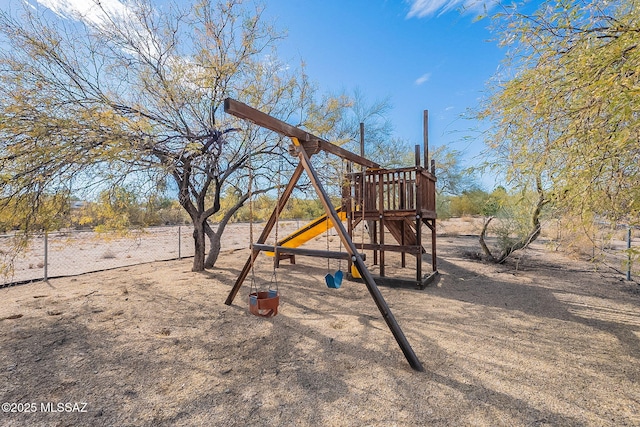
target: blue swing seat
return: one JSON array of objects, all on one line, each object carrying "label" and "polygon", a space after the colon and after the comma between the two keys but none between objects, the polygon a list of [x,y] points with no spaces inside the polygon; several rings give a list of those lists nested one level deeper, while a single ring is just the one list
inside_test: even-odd
[{"label": "blue swing seat", "polygon": [[335,275],[327,274],[325,277],[325,281],[328,287],[331,288],[336,289],[340,288],[343,278],[343,273],[341,270],[337,270],[339,271],[336,271]]}]

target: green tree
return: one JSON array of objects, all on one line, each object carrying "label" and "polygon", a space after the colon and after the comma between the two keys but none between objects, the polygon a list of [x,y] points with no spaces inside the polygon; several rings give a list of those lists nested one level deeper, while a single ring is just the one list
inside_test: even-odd
[{"label": "green tree", "polygon": [[460,201],[458,200],[463,193],[477,190],[477,185],[473,170],[469,168],[464,168],[462,162],[462,152],[445,145],[440,145],[430,152],[430,156],[435,165],[434,175],[437,177],[436,188],[437,193],[436,206],[437,213],[439,218],[447,218],[464,214],[472,214],[472,212],[462,213],[456,206]]},{"label": "green tree", "polygon": [[[313,93],[303,71],[290,69],[276,59],[275,45],[280,35],[262,21],[260,8],[243,7],[238,0],[225,1],[199,0],[187,6],[173,4],[160,12],[147,0],[133,0],[118,13],[108,11],[98,0],[94,0],[97,19],[65,19],[25,6],[21,12],[0,11],[0,146],[0,176],[3,210],[11,209],[26,230],[31,230],[44,194],[72,194],[88,184],[118,182],[144,172],[152,176],[149,186],[169,179],[177,189],[179,202],[194,226],[194,272],[214,265],[219,253],[221,236],[230,217],[247,201],[249,172],[254,177],[254,195],[272,189],[269,157],[283,155],[284,149],[278,136],[221,114],[223,100],[230,96],[285,120],[293,115],[303,117]],[[221,197],[229,187],[240,195],[215,226],[209,219],[222,209]],[[210,240],[211,251],[205,254],[205,238]]]},{"label": "green tree", "polygon": [[101,192],[96,203],[92,205],[93,220],[96,231],[102,232],[127,229],[131,227],[141,227],[145,225],[143,218],[144,214],[141,208],[135,192],[120,186],[115,186]]},{"label": "green tree", "polygon": [[[569,0],[565,1],[544,1],[534,13],[524,14],[516,7],[504,9],[494,17],[494,27],[508,51],[504,71],[494,78],[490,93],[480,117],[490,119],[493,126],[488,138],[489,153],[495,166],[503,172],[513,187],[538,193],[532,206],[533,214],[539,213],[542,205],[552,202],[555,208],[569,216],[589,221],[595,217],[634,224],[640,223],[640,115],[640,96],[640,4],[632,0],[609,2],[590,0]],[[536,218],[532,222],[535,236]]]},{"label": "green tree", "polygon": [[450,203],[450,209],[452,216],[480,215],[485,213],[487,209],[487,204],[490,199],[490,195],[481,189],[464,190],[460,195],[451,198]]},{"label": "green tree", "polygon": [[473,190],[477,185],[473,170],[468,168],[464,168],[462,161],[462,152],[445,145],[442,145],[435,148],[430,154],[431,158],[435,163],[435,169],[434,173],[438,179],[436,186],[439,195],[458,195],[465,191]]},{"label": "green tree", "polygon": [[324,209],[319,199],[305,199],[297,197],[291,200],[282,216],[283,219],[312,219],[324,214]]}]

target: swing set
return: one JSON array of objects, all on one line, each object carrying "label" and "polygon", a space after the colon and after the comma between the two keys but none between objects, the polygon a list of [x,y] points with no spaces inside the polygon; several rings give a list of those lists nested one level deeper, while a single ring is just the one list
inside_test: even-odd
[{"label": "swing set", "polygon": [[[437,275],[435,256],[435,176],[425,168],[420,166],[419,147],[416,145],[416,167],[388,170],[363,156],[364,136],[361,124],[361,156],[353,153],[228,97],[223,104],[225,112],[288,137],[292,143],[288,153],[298,158],[298,164],[283,191],[278,181],[278,200],[260,235],[254,242],[252,224],[250,230],[251,252],[225,302],[231,306],[247,276],[251,273],[250,312],[261,317],[271,317],[277,314],[279,299],[276,269],[280,260],[288,257],[295,264],[295,255],[319,257],[330,259],[347,260],[350,276],[364,283],[411,367],[419,372],[424,370],[378,288],[376,281],[364,263],[366,255],[357,250],[373,250],[375,264],[380,264],[380,275],[384,276],[384,251],[401,252],[404,268],[406,252],[416,256],[416,284],[421,289]],[[278,241],[278,223],[279,217],[303,172],[306,173],[324,208],[325,216],[318,219],[326,224],[325,232],[333,226],[346,252],[329,251],[328,239],[326,251],[303,248],[290,244],[290,236]],[[347,175],[342,185],[342,207],[334,208],[310,160],[310,156],[321,151],[335,155],[348,162]],[[260,291],[256,287],[253,270],[256,259],[261,251],[274,256],[273,280],[268,290]],[[422,277],[422,255],[426,252],[421,243],[421,226],[424,222],[433,234],[431,252],[433,273]],[[344,277],[340,264],[335,274],[327,273],[324,280],[329,288],[340,288]],[[354,243],[353,232],[359,223],[364,230],[365,221],[369,226],[369,236],[373,242],[365,243],[363,230],[361,243]],[[383,236],[386,228],[400,245],[386,244]],[[265,243],[274,227],[277,232],[273,246]],[[426,131],[425,126],[425,166],[428,166]],[[352,172],[352,163],[360,166],[360,172]],[[347,229],[342,222],[343,218],[347,223]]]}]

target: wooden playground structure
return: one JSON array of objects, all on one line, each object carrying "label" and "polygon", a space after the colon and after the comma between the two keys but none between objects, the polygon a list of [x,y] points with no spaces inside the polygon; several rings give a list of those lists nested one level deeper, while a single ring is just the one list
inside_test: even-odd
[{"label": "wooden playground structure", "polygon": [[[363,281],[388,326],[412,368],[419,371],[423,370],[422,366],[381,294],[376,283],[385,281],[385,252],[400,252],[402,267],[406,267],[406,253],[416,258],[416,278],[412,283],[422,290],[437,274],[436,251],[436,218],[434,165],[428,161],[428,144],[427,111],[424,116],[424,167],[420,163],[420,147],[415,147],[416,166],[397,169],[384,169],[378,164],[364,157],[364,131],[361,123],[361,156],[353,153],[233,99],[225,99],[224,111],[290,138],[292,143],[289,152],[298,158],[299,162],[256,242],[252,242],[251,253],[225,302],[228,306],[232,303],[261,251],[274,253],[276,267],[282,259],[295,260],[295,255],[344,259],[348,260],[350,275]],[[294,246],[285,238],[272,245],[265,244],[269,236],[303,172],[307,174],[324,208],[326,216],[307,226],[303,231],[322,226],[325,232],[330,225],[335,229],[346,252],[326,251],[315,250]],[[347,175],[343,183],[341,206],[337,208],[333,206],[310,160],[311,156],[321,151],[333,154],[348,162]],[[423,275],[423,256],[426,252],[422,240],[423,224],[431,231],[431,273]],[[373,251],[373,264],[379,266],[379,277],[374,278],[365,264],[364,250]],[[354,242],[354,231],[359,224],[362,228],[366,222],[368,229],[368,243],[364,232],[359,242]],[[265,298],[265,307],[273,314],[273,299],[279,296],[262,292]],[[395,242],[385,240],[385,231],[389,232]],[[252,305],[259,296],[253,295]]]},{"label": "wooden playground structure", "polygon": [[[417,163],[416,167],[387,170],[379,169],[366,170],[361,173],[351,173],[343,190],[342,207],[346,212],[348,234],[353,240],[355,227],[364,220],[368,223],[370,242],[361,241],[355,245],[359,250],[373,250],[373,264],[379,266],[378,282],[385,282],[385,251],[401,252],[401,266],[406,268],[406,253],[416,257],[416,274],[415,285],[421,290],[437,275],[436,248],[435,176]],[[423,255],[426,251],[422,244],[422,225],[426,225],[431,232],[431,259],[432,273],[423,276]],[[395,242],[385,241],[385,229],[393,236]],[[391,278],[391,282],[402,282],[402,279]]]}]

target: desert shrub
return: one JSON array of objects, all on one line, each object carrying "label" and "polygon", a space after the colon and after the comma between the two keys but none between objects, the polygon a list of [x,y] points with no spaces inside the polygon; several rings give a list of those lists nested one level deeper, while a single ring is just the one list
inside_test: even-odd
[{"label": "desert shrub", "polygon": [[438,195],[436,199],[436,212],[439,219],[443,220],[448,219],[452,217],[451,210],[451,196],[447,195]]},{"label": "desert shrub", "polygon": [[464,191],[460,195],[448,197],[448,207],[450,216],[454,217],[473,216],[494,216],[498,214],[503,206],[507,205],[510,198],[506,190],[502,187],[498,187],[491,193],[487,193],[486,191],[479,189]]},{"label": "desert shrub", "polygon": [[[479,238],[480,245],[486,257],[494,262],[502,263],[515,252],[526,248],[541,235],[541,218],[543,214],[543,208],[548,205],[550,199],[546,198],[539,182],[536,193],[530,192],[521,192],[518,196],[506,197],[502,200],[499,208],[495,215],[490,216],[486,219]],[[491,232],[495,237],[495,244],[489,245],[486,238]]]}]

